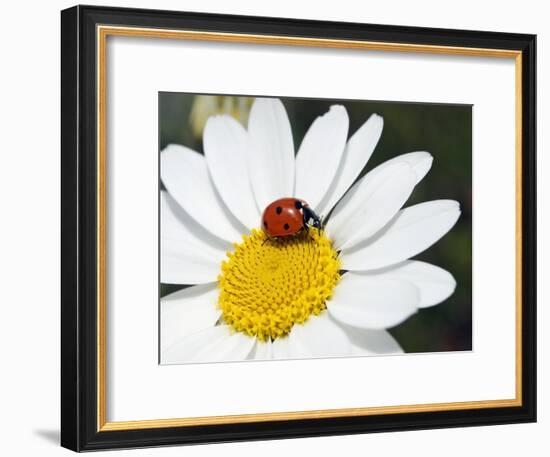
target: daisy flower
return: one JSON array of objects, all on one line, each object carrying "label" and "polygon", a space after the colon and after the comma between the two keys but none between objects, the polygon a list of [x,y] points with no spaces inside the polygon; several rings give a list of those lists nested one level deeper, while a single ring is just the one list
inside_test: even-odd
[{"label": "daisy flower", "polygon": [[[456,283],[452,275],[436,265],[409,259],[430,247],[452,228],[461,213],[457,201],[436,200],[402,208],[418,182],[427,174],[434,158],[427,152],[412,152],[388,160],[357,179],[372,154],[383,130],[383,119],[375,113],[348,139],[349,118],[345,108],[336,104],[311,124],[295,154],[291,127],[285,108],[279,99],[256,98],[251,108],[247,129],[229,115],[209,116],[203,132],[204,156],[182,145],[168,145],[160,154],[161,179],[166,189],[160,194],[161,240],[161,283],[192,285],[160,299],[160,351],[162,364],[348,356],[399,353],[404,352],[387,330],[401,323],[420,309],[441,303],[453,293]],[[305,200],[316,213],[326,215],[324,229],[266,242],[266,235],[260,226],[262,210],[276,199],[293,196]]]}]

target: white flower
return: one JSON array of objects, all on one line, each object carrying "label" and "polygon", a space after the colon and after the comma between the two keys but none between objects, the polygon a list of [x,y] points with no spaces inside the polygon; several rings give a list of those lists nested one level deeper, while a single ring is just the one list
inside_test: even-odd
[{"label": "white flower", "polygon": [[[373,152],[382,132],[383,119],[374,113],[348,140],[348,116],[344,107],[335,105],[312,123],[295,155],[290,123],[282,103],[276,99],[257,98],[252,106],[247,129],[227,115],[209,117],[203,135],[204,156],[182,145],[169,145],[161,152],[161,179],[168,192],[161,192],[161,283],[194,285],[161,298],[161,363],[280,359],[398,353],[403,351],[386,329],[398,325],[420,309],[441,303],[453,293],[456,283],[451,274],[435,265],[409,259],[431,246],[452,228],[460,214],[458,202],[447,200],[431,201],[401,209],[416,185],[429,171],[433,158],[428,152],[414,152],[398,156],[376,167],[354,184]],[[291,196],[302,198],[319,214],[330,215],[323,234],[312,230],[309,235],[287,241],[263,243],[265,235],[259,228],[263,209],[273,200]]]}]

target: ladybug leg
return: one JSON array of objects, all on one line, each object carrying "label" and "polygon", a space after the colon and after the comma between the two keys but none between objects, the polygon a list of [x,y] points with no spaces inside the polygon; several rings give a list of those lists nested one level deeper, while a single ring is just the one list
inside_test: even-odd
[{"label": "ladybug leg", "polygon": [[301,230],[305,231],[305,234],[306,232],[308,238],[313,241],[313,237],[312,239],[310,232],[309,234],[309,218],[310,220],[309,214],[306,210],[306,208],[309,209],[308,207],[304,206],[303,208],[302,206],[303,212],[303,225]]},{"label": "ladybug leg", "polygon": [[314,240],[310,233],[309,229],[309,225],[306,223],[305,222],[301,230],[305,232],[307,237],[310,241],[314,241]]},{"label": "ladybug leg", "polygon": [[321,231],[324,226],[323,221],[323,216],[320,216],[317,227],[319,235],[321,234]]}]

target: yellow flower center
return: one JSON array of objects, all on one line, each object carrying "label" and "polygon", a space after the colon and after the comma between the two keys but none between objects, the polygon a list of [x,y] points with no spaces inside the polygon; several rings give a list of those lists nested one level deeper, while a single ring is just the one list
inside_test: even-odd
[{"label": "yellow flower center", "polygon": [[222,262],[222,272],[218,278],[220,290],[218,304],[222,312],[222,320],[236,330],[264,341],[286,336],[294,324],[303,323],[312,315],[319,315],[326,307],[325,302],[329,298],[340,277],[340,262],[329,238],[315,230],[311,230],[292,237],[266,240],[266,235],[262,230],[256,229],[249,235],[244,235],[241,244],[236,243],[234,252],[227,252],[228,260]]}]

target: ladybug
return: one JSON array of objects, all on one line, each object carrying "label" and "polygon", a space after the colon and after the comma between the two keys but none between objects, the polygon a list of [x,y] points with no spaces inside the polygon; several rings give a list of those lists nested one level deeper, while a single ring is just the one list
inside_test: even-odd
[{"label": "ladybug", "polygon": [[265,209],[262,215],[262,228],[269,238],[277,238],[290,237],[296,235],[305,229],[306,233],[311,225],[320,231],[322,227],[321,219],[309,206],[306,201],[296,198],[281,198],[270,203]]}]

